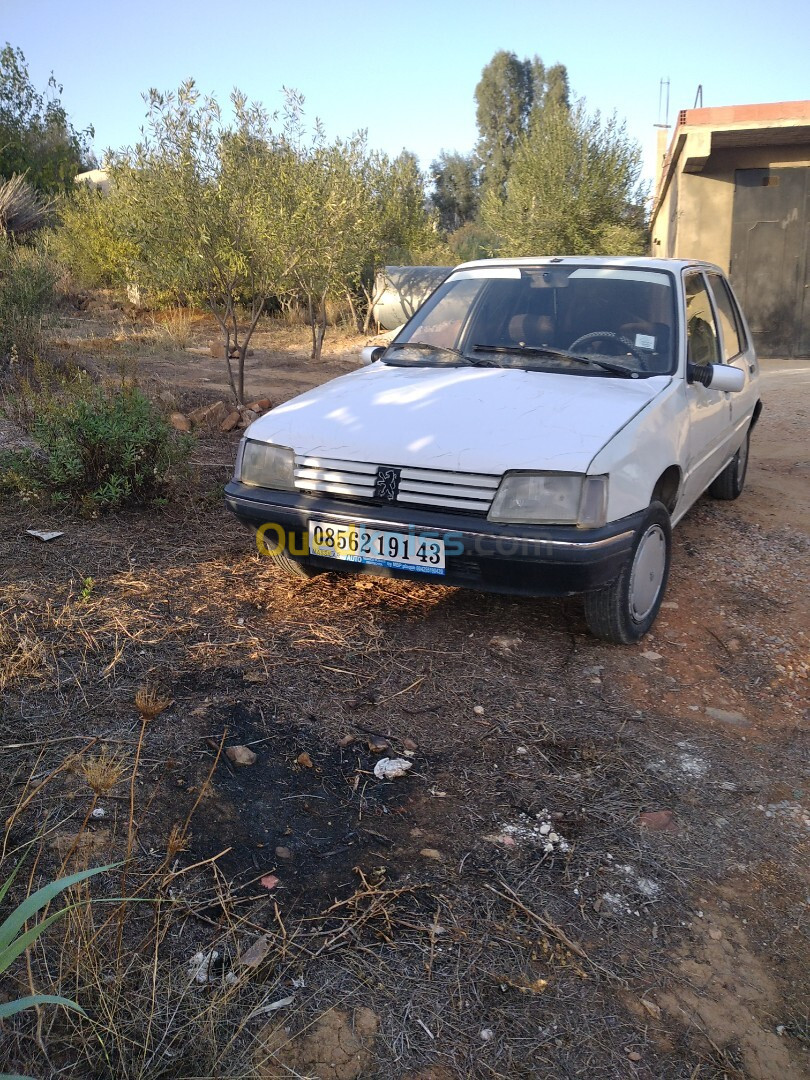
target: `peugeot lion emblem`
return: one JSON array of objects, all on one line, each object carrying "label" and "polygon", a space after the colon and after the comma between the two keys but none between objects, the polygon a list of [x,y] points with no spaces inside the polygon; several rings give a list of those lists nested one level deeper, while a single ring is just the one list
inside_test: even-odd
[{"label": "peugeot lion emblem", "polygon": [[384,466],[378,466],[376,474],[374,488],[374,493],[375,497],[385,502],[391,503],[395,502],[398,494],[400,479],[400,470],[395,468]]}]

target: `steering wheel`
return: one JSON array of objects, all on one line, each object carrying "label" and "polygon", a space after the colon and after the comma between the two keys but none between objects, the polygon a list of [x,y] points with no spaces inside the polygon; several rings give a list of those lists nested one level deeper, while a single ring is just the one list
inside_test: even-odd
[{"label": "steering wheel", "polygon": [[593,341],[608,339],[623,347],[638,361],[642,369],[646,369],[646,357],[643,351],[636,346],[627,338],[617,333],[605,331],[594,331],[583,335],[576,339],[569,347],[569,351],[575,351],[580,347]]}]

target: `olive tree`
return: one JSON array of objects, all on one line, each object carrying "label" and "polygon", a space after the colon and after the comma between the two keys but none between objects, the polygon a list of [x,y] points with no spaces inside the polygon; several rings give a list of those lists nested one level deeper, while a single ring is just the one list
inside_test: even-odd
[{"label": "olive tree", "polygon": [[368,334],[373,317],[373,308],[379,297],[378,272],[387,264],[426,264],[448,262],[452,257],[439,235],[436,214],[428,209],[425,193],[425,182],[415,156],[405,150],[393,159],[382,153],[368,155],[364,170],[364,183],[367,206],[364,231],[360,239],[361,251],[358,257],[362,268],[360,283],[365,301],[365,315],[362,330]]},{"label": "olive tree", "polygon": [[500,236],[499,254],[510,256],[542,254],[638,254],[645,248],[644,209],[645,189],[641,182],[641,147],[627,136],[625,126],[613,116],[603,119],[598,112],[589,116],[582,101],[570,107],[550,100],[539,118],[517,142],[502,202],[493,191],[487,191],[482,203],[482,221]]},{"label": "olive tree", "polygon": [[245,403],[245,361],[248,345],[269,298],[288,288],[300,254],[288,212],[290,186],[296,182],[295,153],[289,134],[299,121],[301,99],[289,94],[282,129],[276,134],[266,111],[235,91],[232,96],[233,122],[226,122],[215,99],[201,95],[190,80],[174,94],[148,93],[149,113],[142,139],[134,148],[112,156],[109,165],[118,218],[117,227],[127,250],[126,276],[147,290],[207,304],[221,328],[230,387],[238,403]]}]

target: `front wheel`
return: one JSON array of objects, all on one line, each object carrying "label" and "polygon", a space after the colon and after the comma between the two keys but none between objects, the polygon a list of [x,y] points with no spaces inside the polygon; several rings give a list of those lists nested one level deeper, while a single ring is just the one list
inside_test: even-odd
[{"label": "front wheel", "polygon": [[671,526],[669,514],[660,502],[652,502],[636,535],[630,559],[618,577],[610,584],[598,590],[585,594],[585,614],[588,627],[595,636],[617,644],[630,644],[636,642],[648,632],[657,616],[666,587],[671,559]]},{"label": "front wheel", "polygon": [[309,566],[291,557],[285,550],[284,550],[269,556],[272,564],[284,577],[301,580],[309,579],[325,572]]},{"label": "front wheel", "polygon": [[723,500],[733,500],[739,497],[743,490],[747,471],[750,441],[750,431],[749,431],[738,451],[721,473],[717,476],[708,489],[711,496],[716,499]]}]

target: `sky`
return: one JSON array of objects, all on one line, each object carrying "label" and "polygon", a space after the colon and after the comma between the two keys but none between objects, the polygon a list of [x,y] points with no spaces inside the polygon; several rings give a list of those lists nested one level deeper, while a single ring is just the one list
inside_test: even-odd
[{"label": "sky", "polygon": [[367,129],[369,146],[395,154],[404,148],[415,152],[425,170],[442,149],[469,152],[476,142],[474,90],[482,69],[499,48],[567,65],[571,89],[593,109],[617,113],[644,151],[645,177],[654,177],[655,124],[667,120],[659,103],[661,79],[670,78],[670,124],[680,108],[692,108],[700,85],[705,106],[810,98],[810,4],[796,0],[774,0],[753,6],[742,0],[683,0],[676,4],[625,0],[411,0],[407,3],[342,0],[162,0],[103,0],[0,0],[0,41],[23,49],[34,85],[43,90],[51,71],[64,87],[63,102],[76,128],[94,125],[96,154],[136,142],[146,112],[141,94],[151,87],[168,91],[192,76],[201,90],[224,102],[235,86],[273,111],[281,104],[283,86],[304,94],[308,119],[320,118],[330,138]]}]

